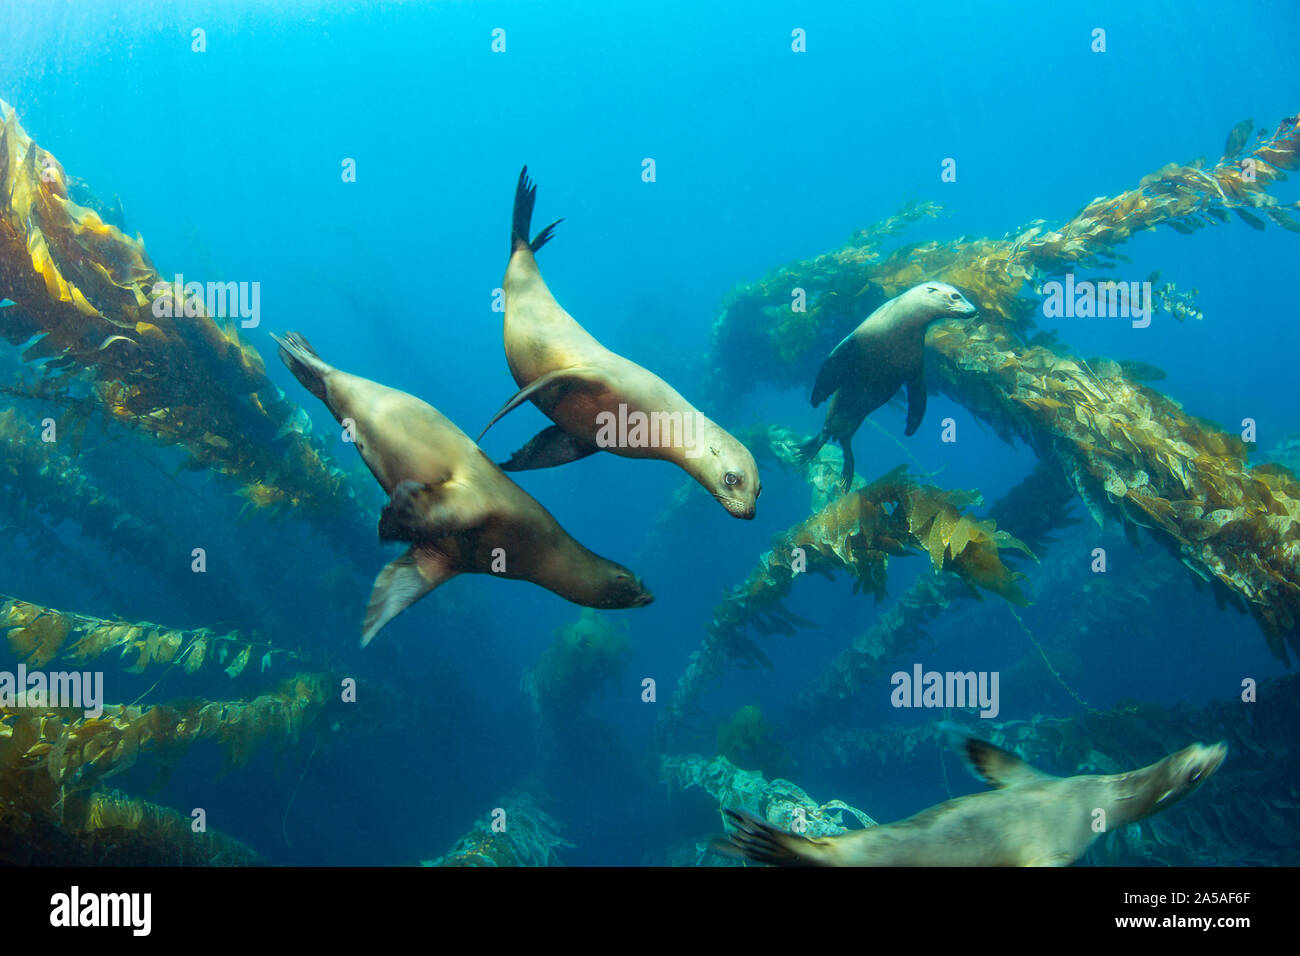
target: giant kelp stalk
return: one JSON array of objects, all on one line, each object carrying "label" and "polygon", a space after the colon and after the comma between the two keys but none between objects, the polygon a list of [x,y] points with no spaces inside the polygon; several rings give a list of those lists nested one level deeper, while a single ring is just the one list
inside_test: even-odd
[{"label": "giant kelp stalk", "polygon": [[[722,755],[709,759],[697,754],[680,756],[664,754],[659,758],[659,780],[671,791],[701,788],[716,799],[719,809],[740,809],[785,829],[798,831],[811,838],[839,835],[850,829],[845,824],[845,813],[855,819],[863,828],[876,825],[870,816],[838,799],[820,805],[796,784],[784,779],[767,780],[760,772],[740,769]],[[686,854],[673,853],[671,862],[680,862],[689,865],[715,865],[726,860],[707,849],[708,839],[694,842]]]},{"label": "giant kelp stalk", "polygon": [[730,662],[745,667],[772,665],[746,632],[751,626],[761,634],[793,634],[795,624],[811,625],[781,606],[798,573],[811,572],[830,577],[836,572],[846,572],[853,577],[855,593],[865,590],[882,600],[889,558],[919,551],[928,555],[934,570],[953,573],[972,594],[979,586],[1015,603],[1026,603],[1017,580],[1022,577],[1003,563],[1003,552],[1014,549],[1029,555],[1028,547],[987,520],[979,522],[961,509],[979,501],[978,495],[921,485],[906,476],[902,466],[865,487],[832,500],[819,511],[779,536],[748,577],[717,605],[700,649],[693,656],[658,724],[661,734],[672,734],[693,710],[707,685],[717,680]]},{"label": "giant kelp stalk", "polygon": [[194,833],[191,820],[177,811],[114,791],[72,796],[65,800],[57,821],[40,808],[35,812],[8,794],[0,794],[0,862],[12,866],[251,866],[264,862],[256,852],[238,841],[215,830]]},{"label": "giant kelp stalk", "polygon": [[8,855],[38,852],[42,863],[105,863],[252,862],[252,854],[228,840],[180,841],[177,834],[188,822],[168,811],[103,790],[103,782],[134,767],[142,753],[155,753],[162,765],[161,784],[180,755],[199,740],[213,740],[223,749],[228,767],[243,765],[262,742],[283,750],[315,726],[330,703],[332,678],[325,675],[301,675],[282,683],[277,690],[248,701],[212,702],[194,698],[148,707],[113,705],[94,718],[77,709],[50,709],[29,691],[17,706],[0,706],[0,845]]},{"label": "giant kelp stalk", "polygon": [[142,622],[113,621],[37,605],[0,595],[0,632],[6,632],[10,652],[30,669],[40,669],[55,661],[79,667],[115,651],[121,666],[127,673],[142,674],[151,664],[178,668],[190,675],[205,667],[223,670],[229,678],[239,677],[254,660],[259,674],[275,666],[302,665],[308,657],[301,652],[247,639],[235,631],[222,635],[208,628],[183,630]]},{"label": "giant kelp stalk", "polygon": [[450,850],[442,856],[421,862],[424,867],[540,867],[561,865],[556,850],[574,846],[559,836],[560,826],[552,817],[540,809],[530,792],[520,789],[512,792],[502,799],[494,809],[478,820],[468,832],[459,838]]},{"label": "giant kelp stalk", "polygon": [[576,718],[599,693],[622,673],[629,650],[625,624],[617,624],[585,607],[576,620],[557,630],[553,641],[542,654],[537,663],[523,678],[522,687],[529,697],[535,712],[553,729]]},{"label": "giant kelp stalk", "polygon": [[[1300,848],[1300,820],[1296,813],[1296,780],[1300,765],[1295,729],[1300,720],[1300,677],[1288,676],[1261,682],[1256,702],[1244,703],[1235,697],[1198,707],[1186,704],[1126,703],[1106,711],[1092,711],[1064,719],[1038,715],[1026,721],[993,722],[960,711],[952,718],[978,735],[1019,753],[1042,770],[1057,774],[1121,772],[1149,764],[1195,740],[1225,740],[1230,748],[1226,765],[1201,792],[1170,810],[1123,830],[1094,847],[1087,859],[1103,865],[1288,865]],[[934,769],[943,752],[950,776],[956,763],[942,732],[933,725],[871,729],[826,728],[801,751],[812,765],[861,768],[878,762],[896,772],[905,764]]]},{"label": "giant kelp stalk", "polygon": [[[223,328],[191,292],[179,303],[146,254],[142,239],[130,237],[67,197],[67,175],[57,160],[25,134],[10,106],[0,101],[4,122],[0,135],[0,297],[16,303],[0,309],[0,337],[14,345],[29,343],[21,356],[55,376],[85,376],[94,395],[113,419],[145,432],[160,444],[182,447],[192,467],[209,468],[235,479],[250,502],[261,507],[299,509],[329,535],[357,529],[353,484],[310,437],[306,415],[267,380],[263,361],[255,349],[240,341],[233,321]],[[184,315],[174,318],[155,315],[154,303],[166,296]]]},{"label": "giant kelp stalk", "polygon": [[[1263,228],[1262,215],[1290,231],[1300,230],[1291,212],[1266,190],[1300,164],[1300,117],[1291,117],[1244,154],[1237,130],[1219,164],[1167,165],[1121,196],[1094,200],[1058,230],[1037,222],[1008,238],[932,242],[904,247],[882,259],[874,241],[853,241],[835,253],[789,265],[733,292],[714,330],[720,380],[735,389],[766,380],[782,386],[809,382],[825,352],[811,343],[834,325],[840,333],[862,318],[882,296],[892,296],[925,279],[941,279],[962,287],[982,310],[974,320],[936,324],[929,337],[941,388],[1008,439],[1021,438],[1064,477],[1098,520],[1108,516],[1147,529],[1195,573],[1238,601],[1256,617],[1273,652],[1282,659],[1300,644],[1300,482],[1278,466],[1247,467],[1243,442],[1210,423],[1187,414],[1175,401],[1140,383],[1116,362],[1088,363],[1055,344],[1025,344],[1038,304],[1020,291],[1077,268],[1109,267],[1124,257],[1114,248],[1138,231],[1165,224],[1184,234],[1236,215],[1255,228]],[[1156,293],[1176,316],[1198,313],[1166,286]],[[789,343],[776,332],[787,323],[809,323],[812,331]],[[792,313],[791,294],[803,288],[812,306],[804,313]],[[853,304],[844,302],[845,289],[862,290]]]},{"label": "giant kelp stalk", "polygon": [[[822,675],[798,697],[798,708],[815,725],[821,725],[843,713],[848,702],[864,687],[885,677],[897,660],[915,651],[927,634],[930,621],[962,604],[971,591],[958,576],[921,576],[863,633],[855,637],[850,646],[836,655]],[[1073,495],[1063,482],[1040,464],[1032,474],[991,506],[989,518],[1040,553],[1053,539],[1050,533],[1074,523],[1067,510]]]}]

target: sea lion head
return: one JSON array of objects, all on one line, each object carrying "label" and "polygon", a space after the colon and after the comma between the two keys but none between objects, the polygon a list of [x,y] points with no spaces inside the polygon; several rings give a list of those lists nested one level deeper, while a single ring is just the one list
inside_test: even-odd
[{"label": "sea lion head", "polygon": [[589,606],[607,609],[619,609],[645,606],[653,602],[654,596],[635,574],[625,567],[614,562],[605,561],[599,578],[594,582],[596,586],[596,596]]},{"label": "sea lion head", "polygon": [[700,457],[698,479],[731,515],[748,520],[754,519],[756,511],[756,500],[761,492],[761,481],[755,459],[745,446],[724,432],[708,442],[705,453]]},{"label": "sea lion head", "polygon": [[927,316],[929,321],[951,318],[964,318],[974,315],[978,310],[957,288],[944,282],[932,281],[915,286],[904,294],[910,299],[916,299],[916,304]]},{"label": "sea lion head", "polygon": [[1216,772],[1226,756],[1227,749],[1223,741],[1210,746],[1195,743],[1140,771],[1143,792],[1152,800],[1148,813],[1153,813],[1164,809],[1193,792]]}]

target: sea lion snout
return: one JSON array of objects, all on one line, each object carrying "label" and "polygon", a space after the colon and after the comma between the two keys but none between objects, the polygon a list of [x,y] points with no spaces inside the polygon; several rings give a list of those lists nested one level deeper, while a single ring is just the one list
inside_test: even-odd
[{"label": "sea lion snout", "polygon": [[1185,797],[1197,789],[1217,771],[1226,757],[1227,745],[1221,741],[1211,745],[1195,743],[1170,756],[1152,768],[1157,771],[1155,781],[1162,789],[1155,801],[1152,811],[1163,809]]}]

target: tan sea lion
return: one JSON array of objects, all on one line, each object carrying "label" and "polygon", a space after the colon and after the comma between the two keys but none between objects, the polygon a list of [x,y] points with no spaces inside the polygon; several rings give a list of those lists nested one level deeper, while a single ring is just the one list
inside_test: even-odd
[{"label": "tan sea lion", "polygon": [[501,466],[507,471],[551,467],[580,459],[602,449],[623,457],[660,459],[676,464],[697,480],[734,516],[751,520],[762,487],[753,455],[729,433],[705,416],[658,376],[604,347],[558,304],[541,276],[534,254],[553,236],[554,222],[529,242],[528,235],[537,192],[523,168],[516,189],[509,260],[503,285],[505,297],[504,336],[507,363],[520,390],[493,418],[478,439],[505,415],[529,399],[555,423],[538,434]]},{"label": "tan sea lion", "polygon": [[925,282],[882,304],[836,346],[820,368],[810,400],[814,407],[831,397],[822,431],[800,448],[800,458],[806,465],[827,441],[835,438],[844,452],[842,487],[847,491],[855,475],[851,440],[867,416],[890,399],[901,388],[906,387],[908,402],[905,436],[911,436],[918,429],[925,411],[927,395],[924,377],[924,338],[929,324],[941,319],[967,317],[978,311],[955,287],[941,282]]},{"label": "tan sea lion", "polygon": [[1222,741],[1210,747],[1197,743],[1135,772],[1060,778],[1035,770],[1016,755],[974,737],[965,739],[966,756],[976,773],[997,790],[954,798],[898,822],[813,840],[790,833],[749,815],[727,810],[727,816],[738,829],[713,845],[720,853],[778,865],[867,866],[1067,866],[1082,856],[1099,834],[1093,827],[1098,820],[1106,830],[1114,830],[1165,809],[1197,789],[1221,765],[1227,750]]},{"label": "tan sea lion", "polygon": [[[531,581],[577,604],[608,609],[645,606],[654,598],[630,570],[593,553],[574,540],[539,503],[514,483],[457,426],[430,405],[408,394],[341,371],[322,361],[304,337],[290,332],[284,339],[272,335],[280,347],[279,355],[298,380],[326,404],[337,420],[353,422],[356,446],[368,468],[391,498],[379,522],[379,539],[412,542],[409,552],[389,563],[377,577],[363,624],[363,647],[396,615],[457,574],[475,572]],[[492,567],[502,556],[506,565],[498,571]]]}]

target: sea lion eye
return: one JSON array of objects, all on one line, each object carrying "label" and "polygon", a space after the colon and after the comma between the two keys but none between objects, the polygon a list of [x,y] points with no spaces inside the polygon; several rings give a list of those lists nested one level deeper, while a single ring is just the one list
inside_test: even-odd
[{"label": "sea lion eye", "polygon": [[727,472],[724,476],[725,483],[729,486],[736,486],[740,481],[740,477],[733,472]]},{"label": "sea lion eye", "polygon": [[950,296],[950,300],[956,301],[961,298],[960,294],[954,292]]}]

